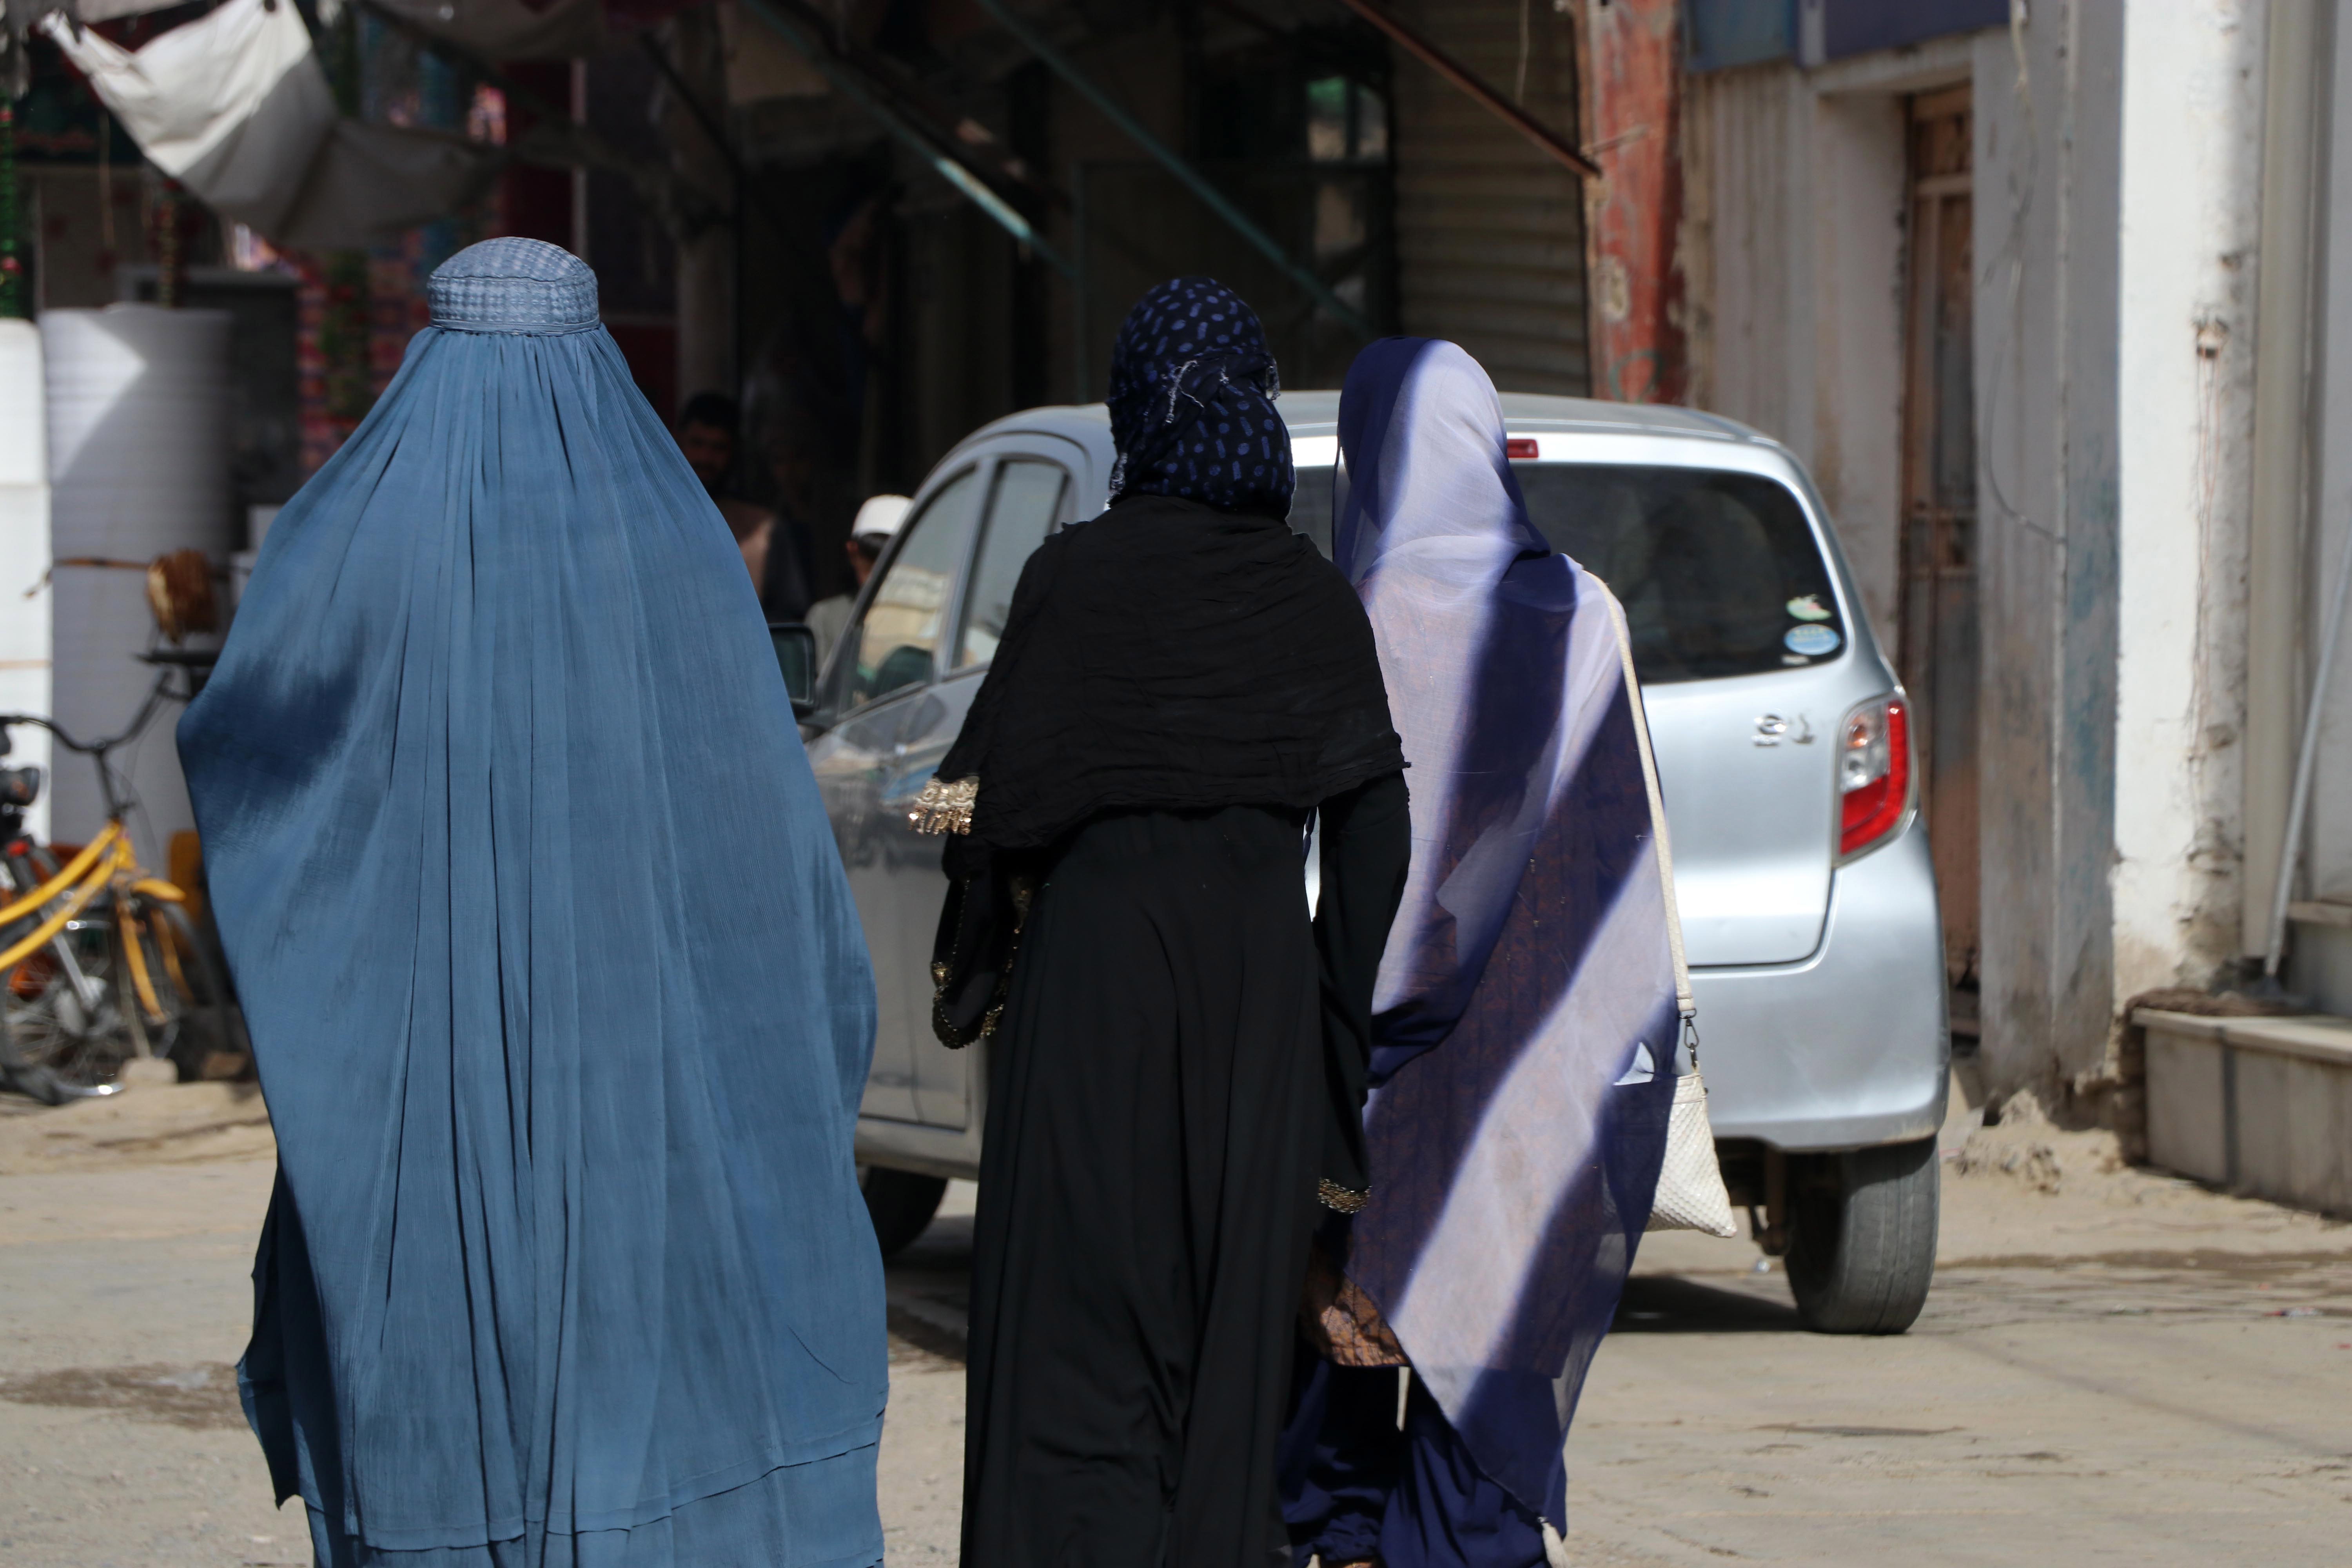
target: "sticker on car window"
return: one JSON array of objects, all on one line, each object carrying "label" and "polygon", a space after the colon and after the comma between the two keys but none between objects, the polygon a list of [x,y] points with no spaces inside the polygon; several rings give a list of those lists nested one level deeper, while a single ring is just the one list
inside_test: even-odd
[{"label": "sticker on car window", "polygon": [[1791,652],[1811,657],[1818,657],[1834,652],[1842,644],[1842,637],[1835,628],[1820,625],[1802,625],[1790,629],[1784,635],[1783,643]]},{"label": "sticker on car window", "polygon": [[1786,605],[1787,613],[1793,618],[1806,622],[1820,622],[1831,619],[1834,612],[1822,605],[1817,594],[1808,594],[1789,600]]}]

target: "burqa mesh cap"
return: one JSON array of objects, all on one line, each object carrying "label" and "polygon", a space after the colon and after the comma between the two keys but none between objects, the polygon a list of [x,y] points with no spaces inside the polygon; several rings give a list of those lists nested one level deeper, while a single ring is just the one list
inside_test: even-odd
[{"label": "burqa mesh cap", "polygon": [[598,324],[598,291],[594,273],[583,261],[559,247],[531,238],[499,237],[473,245],[446,259],[430,277],[427,289],[434,325],[466,331],[559,334],[583,331]]}]

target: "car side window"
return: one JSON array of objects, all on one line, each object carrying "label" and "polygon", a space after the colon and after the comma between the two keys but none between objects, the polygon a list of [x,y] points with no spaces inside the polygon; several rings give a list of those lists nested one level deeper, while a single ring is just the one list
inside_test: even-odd
[{"label": "car side window", "polygon": [[1069,475],[1057,463],[1024,457],[1009,458],[1000,465],[982,543],[971,576],[952,668],[961,670],[991,662],[1009,620],[1012,597],[1024,563],[1057,521],[1064,521],[1070,491]]},{"label": "car side window", "polygon": [[1333,505],[1336,468],[1328,464],[1301,465],[1295,469],[1295,486],[1287,521],[1293,530],[1309,539],[1328,560],[1333,552]]},{"label": "car side window", "polygon": [[854,707],[930,680],[944,646],[950,590],[980,509],[982,473],[977,466],[957,476],[934,494],[906,527],[907,534],[877,585],[856,635],[855,654],[844,674],[844,708]]}]

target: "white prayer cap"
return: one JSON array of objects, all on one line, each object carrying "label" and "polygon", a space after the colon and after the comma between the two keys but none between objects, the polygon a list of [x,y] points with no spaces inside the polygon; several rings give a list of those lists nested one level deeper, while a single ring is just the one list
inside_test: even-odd
[{"label": "white prayer cap", "polygon": [[880,542],[895,535],[911,505],[910,497],[896,494],[879,494],[868,498],[862,505],[850,531],[854,539]]}]

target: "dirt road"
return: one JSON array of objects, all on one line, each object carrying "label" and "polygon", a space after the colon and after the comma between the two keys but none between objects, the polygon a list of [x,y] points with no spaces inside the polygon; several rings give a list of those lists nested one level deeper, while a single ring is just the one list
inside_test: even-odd
[{"label": "dirt road", "polygon": [[[1684,1236],[1651,1237],[1615,1333],[1600,1353],[1570,1447],[1570,1548],[1579,1564],[1691,1564],[2344,1563],[2352,1552],[2352,1228],[2143,1173],[2116,1170],[2104,1140],[2030,1127],[1948,1135],[1942,1268],[1922,1322],[1899,1340],[1832,1340],[1799,1331],[1778,1273],[1758,1273],[1752,1246]],[[0,1112],[0,1563],[11,1568],[206,1568],[310,1562],[299,1520],[275,1512],[227,1372],[244,1341],[250,1247],[272,1173],[257,1103],[210,1086],[150,1091],[62,1113]],[[893,1408],[881,1464],[885,1523],[893,1564],[954,1563],[961,1439],[961,1330],[971,1193],[959,1186],[931,1232],[893,1265]]]}]

